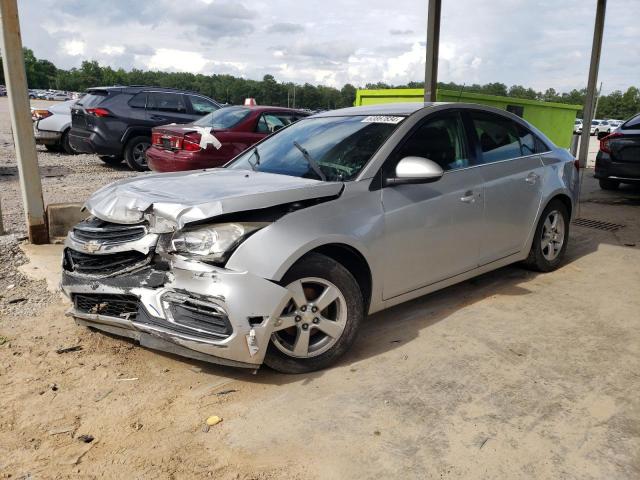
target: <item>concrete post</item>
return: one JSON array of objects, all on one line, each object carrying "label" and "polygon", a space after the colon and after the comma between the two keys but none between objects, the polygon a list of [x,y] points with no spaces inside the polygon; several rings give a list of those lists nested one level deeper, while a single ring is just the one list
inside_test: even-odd
[{"label": "concrete post", "polygon": [[428,0],[428,12],[427,27],[426,50],[425,75],[424,102],[436,102],[437,75],[439,52],[440,20],[441,14],[441,0]]},{"label": "concrete post", "polygon": [[31,117],[21,38],[16,0],[0,0],[0,12],[2,28],[1,42],[4,73],[7,90],[20,183],[29,239],[31,243],[38,244],[48,243],[48,237],[41,183]]},{"label": "concrete post", "polygon": [[587,90],[583,111],[583,127],[580,144],[579,152],[579,164],[581,168],[586,168],[589,147],[590,129],[594,114],[598,72],[601,53],[606,7],[606,0],[597,0],[597,6],[592,47]]}]

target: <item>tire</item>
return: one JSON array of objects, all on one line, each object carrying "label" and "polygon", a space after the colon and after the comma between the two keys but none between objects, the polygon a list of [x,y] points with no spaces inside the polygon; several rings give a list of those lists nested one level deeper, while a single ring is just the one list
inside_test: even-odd
[{"label": "tire", "polygon": [[45,144],[45,149],[49,152],[56,153],[60,152],[60,146],[57,144]]},{"label": "tire", "polygon": [[63,133],[63,134],[61,138],[60,147],[63,152],[71,155],[76,154],[75,150],[71,147],[68,136],[69,129]]},{"label": "tire", "polygon": [[[561,200],[555,199],[550,202],[544,210],[536,227],[534,238],[529,254],[523,265],[530,269],[541,272],[549,272],[557,269],[562,264],[568,241],[570,218],[567,208]],[[557,219],[555,226],[555,230],[550,228],[553,224],[552,215],[555,214]],[[549,219],[550,223],[546,223]]]},{"label": "tire", "polygon": [[620,182],[615,180],[607,179],[599,179],[599,185],[602,190],[616,190],[620,187]]},{"label": "tire", "polygon": [[145,136],[138,136],[129,140],[126,145],[124,151],[124,157],[127,164],[131,169],[138,171],[144,171],[149,169],[147,165],[146,157],[144,153],[151,145],[150,138]]},{"label": "tire", "polygon": [[121,164],[123,160],[123,157],[118,155],[116,156],[106,156],[102,155],[104,156],[99,156],[100,160],[109,165],[114,166]]},{"label": "tire", "polygon": [[[307,255],[292,266],[283,278],[281,284],[291,290],[292,297],[282,314],[276,321],[264,361],[266,365],[279,372],[292,374],[307,373],[325,368],[336,362],[352,345],[364,315],[364,305],[362,293],[356,280],[346,268],[334,260],[321,254],[312,253]],[[329,295],[326,306],[314,311],[316,301],[321,299],[323,293]],[[300,350],[296,352],[297,341],[307,338],[307,342],[302,341]],[[325,333],[324,328],[332,334]]]}]

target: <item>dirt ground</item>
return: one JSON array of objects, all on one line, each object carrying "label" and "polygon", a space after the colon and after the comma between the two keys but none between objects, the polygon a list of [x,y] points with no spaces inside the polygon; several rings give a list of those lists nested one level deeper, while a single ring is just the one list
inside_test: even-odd
[{"label": "dirt ground", "polygon": [[[46,293],[47,282],[30,276],[48,276],[52,287],[57,274],[56,249],[31,249],[32,264],[15,269],[28,260],[17,246],[20,232],[4,237],[0,297],[0,478],[279,479],[391,478],[580,479],[640,479],[640,189],[624,187],[618,192],[601,192],[587,169],[580,216],[626,225],[615,232],[572,226],[567,263],[556,272],[544,275],[510,266],[369,317],[353,349],[335,368],[307,375],[290,376],[263,369],[256,373],[205,364],[147,350],[134,343],[76,326],[64,313],[67,305],[54,293]],[[86,158],[70,168],[104,170],[98,159]],[[225,419],[205,432],[202,424],[212,414]],[[1,180],[3,196],[15,186],[15,180]],[[10,158],[10,146],[0,145],[0,158]],[[57,198],[56,183],[50,184],[46,198]],[[54,155],[40,152],[41,162],[56,162]],[[82,201],[80,187],[64,194]],[[82,349],[58,354],[57,349],[75,346]]]}]

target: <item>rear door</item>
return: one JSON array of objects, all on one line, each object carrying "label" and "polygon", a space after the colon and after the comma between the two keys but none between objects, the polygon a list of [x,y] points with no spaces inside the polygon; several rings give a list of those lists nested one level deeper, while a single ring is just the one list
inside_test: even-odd
[{"label": "rear door", "polygon": [[194,116],[187,107],[187,100],[182,93],[172,92],[167,92],[149,91],[147,93],[146,112],[148,121],[154,126],[172,123],[184,124],[195,120]]},{"label": "rear door", "polygon": [[494,113],[470,110],[467,114],[468,124],[472,131],[478,154],[478,169],[483,179],[484,187],[484,215],[483,230],[479,238],[480,245],[479,264],[483,265],[504,258],[521,251],[535,222],[542,198],[543,170],[543,163],[538,151],[540,148],[533,133],[515,121]]}]

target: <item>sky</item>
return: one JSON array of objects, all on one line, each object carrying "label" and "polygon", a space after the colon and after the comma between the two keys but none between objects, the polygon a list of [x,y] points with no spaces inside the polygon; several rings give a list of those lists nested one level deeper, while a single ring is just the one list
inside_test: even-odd
[{"label": "sky", "polygon": [[[37,57],[50,60],[60,68],[78,67],[84,59],[115,67],[214,74],[230,74],[256,80],[271,73],[277,80],[329,85],[339,88],[347,82],[359,86],[379,82],[398,84],[424,79],[427,0],[187,0],[18,0],[24,46],[32,49]],[[499,82],[509,85],[517,84],[543,91],[551,87],[560,92],[586,86],[595,14],[596,0],[443,0],[438,80],[465,84]],[[640,0],[611,0],[608,4],[599,80],[603,82],[603,93],[640,85]]]}]

